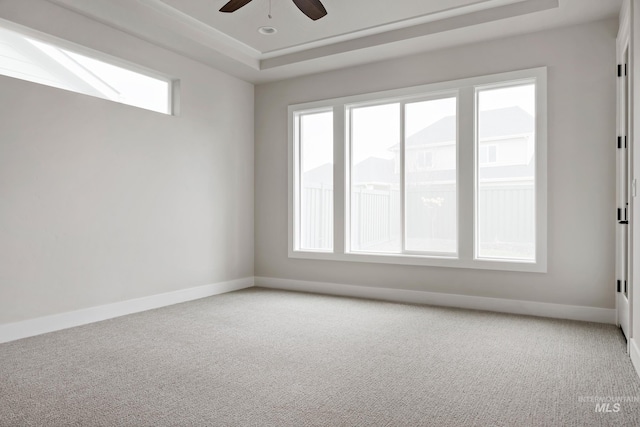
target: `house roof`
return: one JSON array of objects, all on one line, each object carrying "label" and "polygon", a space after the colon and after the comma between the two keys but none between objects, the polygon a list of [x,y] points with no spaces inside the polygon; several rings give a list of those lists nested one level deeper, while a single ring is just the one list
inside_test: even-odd
[{"label": "house roof", "polygon": [[[488,139],[534,132],[535,126],[535,118],[518,106],[485,111],[480,113],[480,123],[479,130],[481,139]],[[456,116],[449,116],[441,119],[429,126],[409,137],[406,143],[407,146],[426,145],[456,140]]]},{"label": "house roof", "polygon": [[305,181],[309,183],[328,185],[331,185],[333,181],[333,164],[327,163],[322,165],[308,171],[303,174]]},{"label": "house roof", "polygon": [[[480,168],[478,178],[483,181],[489,181],[503,179],[506,177],[513,180],[531,178],[535,176],[535,162],[532,157],[527,164],[509,165],[505,165]],[[444,170],[426,170],[411,173],[411,182],[423,183],[430,182],[452,182],[456,180],[457,173],[455,169],[448,169]]]},{"label": "house roof", "polygon": [[[394,171],[394,159],[386,159],[374,157],[369,157],[354,165],[352,172],[354,182],[364,182],[368,183],[377,182],[394,182],[397,178]],[[304,173],[304,178],[307,182],[319,185],[332,185],[333,179],[333,164],[327,163]]]}]

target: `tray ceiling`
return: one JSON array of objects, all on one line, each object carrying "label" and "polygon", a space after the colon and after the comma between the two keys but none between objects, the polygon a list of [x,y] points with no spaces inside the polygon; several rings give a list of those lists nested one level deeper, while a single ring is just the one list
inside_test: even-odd
[{"label": "tray ceiling", "polygon": [[[64,7],[247,80],[256,83],[284,78],[465,43],[517,34],[616,16],[623,0],[338,0],[322,0],[329,14],[318,21],[312,21],[300,12],[291,0],[271,0],[271,15],[269,19],[270,0],[255,0],[232,14],[217,12],[228,0],[48,0]],[[265,36],[257,31],[262,25],[277,28],[277,34]]]},{"label": "tray ceiling", "polygon": [[[219,13],[219,9],[228,0],[161,0],[165,4],[225,33],[235,39],[262,53],[271,53],[324,41],[329,42],[336,38],[356,37],[364,32],[372,34],[442,18],[446,16],[457,16],[475,10],[484,10],[507,4],[517,3],[524,0],[403,0],[383,1],[361,0],[322,0],[328,12],[326,16],[315,22],[311,21],[297,9],[292,0],[255,0],[233,13]],[[262,26],[273,26],[279,31],[275,34],[267,36],[261,34],[256,30]],[[270,1],[272,18],[268,18]]]}]

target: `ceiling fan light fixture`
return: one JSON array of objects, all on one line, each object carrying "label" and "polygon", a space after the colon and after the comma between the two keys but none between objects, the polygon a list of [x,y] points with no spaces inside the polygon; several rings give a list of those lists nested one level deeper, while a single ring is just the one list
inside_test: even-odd
[{"label": "ceiling fan light fixture", "polygon": [[277,29],[273,27],[269,26],[263,26],[258,28],[258,32],[261,34],[266,35],[272,35],[276,33],[277,33]]},{"label": "ceiling fan light fixture", "polygon": [[[327,12],[320,0],[293,0],[294,4],[299,8],[301,12],[314,21],[319,19],[327,15]],[[229,0],[220,10],[220,12],[231,13],[241,8],[251,2],[253,0]],[[269,4],[269,16],[271,19],[271,1]]]}]

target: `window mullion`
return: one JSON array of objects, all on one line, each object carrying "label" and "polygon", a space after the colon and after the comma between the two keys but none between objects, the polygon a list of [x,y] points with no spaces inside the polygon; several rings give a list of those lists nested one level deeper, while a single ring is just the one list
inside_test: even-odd
[{"label": "window mullion", "polygon": [[295,114],[293,119],[294,121],[294,141],[291,154],[293,158],[294,178],[292,183],[293,189],[294,210],[293,215],[294,225],[293,223],[294,232],[292,237],[294,246],[297,251],[301,246],[301,193],[300,189],[301,185],[300,181],[301,179],[301,153],[300,124],[300,115]]},{"label": "window mullion", "polygon": [[297,200],[296,229],[297,236],[296,243],[297,247],[301,249],[303,245],[303,232],[302,227],[303,219],[303,181],[303,152],[302,129],[303,129],[302,116],[298,114],[296,121],[297,125],[296,134],[297,141],[295,154],[296,162],[296,196]]},{"label": "window mullion", "polygon": [[401,247],[401,252],[406,254],[406,208],[405,204],[406,198],[406,187],[405,183],[406,179],[405,166],[405,162],[406,158],[405,153],[405,129],[406,125],[405,118],[405,102],[400,102],[400,139],[399,143],[400,155],[399,161],[400,165],[400,187],[399,191],[400,199],[400,225]]},{"label": "window mullion", "polygon": [[352,190],[352,172],[353,150],[353,132],[352,128],[353,118],[353,109],[345,107],[344,120],[344,132],[342,137],[345,145],[344,149],[345,163],[344,190],[345,194],[344,199],[344,210],[342,218],[344,222],[344,248],[345,253],[351,252],[353,243],[352,242],[353,237],[352,222],[353,197]]},{"label": "window mullion", "polygon": [[459,260],[472,260],[474,256],[475,212],[475,155],[474,151],[475,127],[475,92],[472,86],[460,88],[458,103],[458,142],[457,146],[458,170],[458,254]]},{"label": "window mullion", "polygon": [[334,208],[333,217],[334,230],[333,252],[337,254],[344,254],[346,249],[346,238],[345,225],[347,217],[346,214],[346,194],[350,193],[350,187],[347,191],[347,179],[348,174],[346,171],[350,166],[346,164],[348,160],[345,151],[345,109],[343,104],[333,106],[333,135],[334,147],[333,156],[334,161],[333,182],[333,204]]}]

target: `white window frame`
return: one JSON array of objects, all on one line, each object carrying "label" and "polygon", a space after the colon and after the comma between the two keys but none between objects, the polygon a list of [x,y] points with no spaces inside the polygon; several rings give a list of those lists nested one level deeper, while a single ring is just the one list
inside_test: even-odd
[{"label": "white window frame", "polygon": [[[288,107],[289,172],[288,177],[288,256],[292,258],[443,267],[532,272],[542,273],[547,271],[547,67],[535,68],[386,91],[292,105]],[[348,243],[349,229],[350,167],[349,120],[348,107],[354,105],[389,103],[394,101],[407,102],[411,100],[442,97],[457,92],[458,143],[457,150],[458,231],[458,250],[456,256],[444,256],[400,253],[396,254],[354,253],[349,251]],[[495,259],[478,259],[475,255],[476,228],[475,224],[477,152],[475,148],[475,94],[476,88],[492,85],[509,86],[534,80],[536,85],[535,148],[536,256],[534,261]],[[334,203],[334,252],[321,252],[301,250],[296,245],[296,205],[298,201],[295,195],[296,185],[296,141],[294,135],[294,119],[296,112],[315,109],[334,109],[334,169],[333,173]]]},{"label": "white window frame", "polygon": [[[295,142],[292,148],[293,150],[292,155],[294,159],[293,163],[294,172],[292,201],[290,204],[294,211],[289,214],[293,216],[293,225],[294,229],[293,234],[293,246],[295,250],[301,252],[324,253],[333,253],[333,250],[323,249],[313,249],[303,248],[301,242],[302,212],[301,207],[302,195],[301,190],[302,176],[302,172],[300,167],[302,162],[302,148],[300,144],[301,128],[300,121],[303,116],[312,114],[325,113],[331,111],[331,107],[325,108],[320,107],[302,110],[297,110],[290,116],[291,124],[290,128],[293,133],[291,137]],[[333,185],[335,192],[335,182]]]}]

